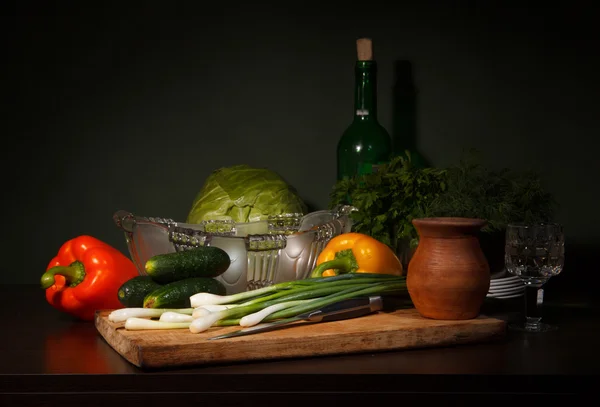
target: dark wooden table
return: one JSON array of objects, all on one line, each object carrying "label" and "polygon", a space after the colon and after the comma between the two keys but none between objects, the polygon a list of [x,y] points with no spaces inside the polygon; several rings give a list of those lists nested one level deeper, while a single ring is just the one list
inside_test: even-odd
[{"label": "dark wooden table", "polygon": [[[600,309],[593,297],[574,294],[560,296],[547,290],[544,320],[560,325],[557,331],[534,335],[510,331],[500,341],[450,347],[272,361],[158,371],[144,371],[132,365],[115,352],[100,336],[92,323],[76,321],[47,304],[42,290],[38,286],[0,285],[2,325],[0,339],[0,406],[11,405],[98,405],[116,400],[122,405],[151,400],[172,403],[174,397],[178,400],[191,399],[204,402],[216,401],[218,406],[260,404],[277,399],[292,405],[334,404],[341,401],[372,402],[380,397],[401,400],[482,401],[487,404],[512,400],[564,399],[570,402],[593,392],[600,370]],[[519,317],[521,301],[485,302],[484,313],[509,320]]]}]

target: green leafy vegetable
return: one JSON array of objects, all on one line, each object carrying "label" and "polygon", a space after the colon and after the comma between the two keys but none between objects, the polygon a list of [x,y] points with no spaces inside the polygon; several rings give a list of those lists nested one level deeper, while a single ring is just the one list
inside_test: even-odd
[{"label": "green leafy vegetable", "polygon": [[[204,332],[212,326],[251,325],[243,321],[249,317],[256,323],[263,321],[268,322],[296,316],[305,312],[309,312],[345,299],[377,295],[394,296],[405,299],[405,305],[412,305],[406,287],[406,280],[405,276],[378,275],[374,277],[366,273],[346,274],[344,278],[322,277],[281,283],[260,289],[227,296],[221,296],[203,293],[199,293],[189,298],[195,309],[200,309],[207,305],[222,304],[239,304],[239,300],[249,300],[236,307],[201,314],[189,324],[189,328],[192,333]],[[269,310],[265,315],[260,315],[261,310]]]},{"label": "green leafy vegetable", "polygon": [[493,171],[480,165],[475,154],[467,154],[455,165],[444,168],[419,168],[412,165],[410,153],[406,152],[407,156],[395,156],[389,164],[381,167],[377,173],[338,181],[334,186],[330,196],[330,207],[342,204],[350,204],[358,209],[350,215],[354,222],[353,229],[358,232],[368,234],[387,244],[395,250],[399,251],[399,245],[406,245],[413,250],[418,243],[418,235],[412,223],[413,218],[449,216],[485,218],[488,222],[483,232],[501,231],[509,222],[522,221],[531,222],[551,220],[556,203],[549,192],[545,190],[538,175],[529,171],[520,172],[507,169]]},{"label": "green leafy vegetable", "polygon": [[187,223],[199,223],[206,220],[230,220],[238,223],[265,220],[270,216],[288,213],[295,213],[306,214],[307,207],[294,188],[290,185],[279,175],[273,171],[265,168],[256,168],[245,165],[237,165],[218,169],[212,172],[195,198],[187,219]]},{"label": "green leafy vegetable", "polygon": [[446,170],[447,189],[433,200],[427,210],[427,216],[447,216],[474,217],[486,219],[488,223],[481,231],[486,232],[495,232],[504,230],[508,222],[523,222],[530,223],[551,221],[556,203],[551,195],[544,187],[538,174],[532,171],[517,171],[505,168],[498,170],[491,170],[479,164],[476,154],[472,151],[460,160],[459,164]]},{"label": "green leafy vegetable", "polygon": [[412,219],[426,215],[428,207],[435,198],[446,189],[446,178],[444,169],[431,168],[419,168],[412,165],[410,155],[407,151],[407,156],[396,156],[387,164],[380,167],[377,173],[365,175],[339,181],[334,185],[330,202],[332,208],[338,204],[350,204],[359,210],[351,213],[354,231],[367,234],[396,249],[399,241],[404,240],[408,241],[412,247],[416,247],[418,237],[411,222]]}]

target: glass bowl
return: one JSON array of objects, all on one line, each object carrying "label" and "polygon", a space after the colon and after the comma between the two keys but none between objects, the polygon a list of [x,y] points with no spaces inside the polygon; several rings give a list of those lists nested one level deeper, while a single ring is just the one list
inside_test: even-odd
[{"label": "glass bowl", "polygon": [[286,214],[271,217],[264,221],[241,223],[225,221],[207,221],[197,224],[182,223],[166,218],[137,216],[124,210],[117,211],[113,217],[115,224],[124,232],[127,245],[131,258],[141,275],[146,275],[144,267],[147,260],[154,255],[187,250],[200,246],[216,246],[227,252],[231,260],[231,266],[217,279],[225,285],[228,294],[232,294],[263,287],[282,282],[307,278],[315,266],[317,257],[330,239],[340,234],[350,232],[352,225],[350,213],[356,209],[351,206],[343,205],[330,210],[315,211],[305,215],[297,214]]}]

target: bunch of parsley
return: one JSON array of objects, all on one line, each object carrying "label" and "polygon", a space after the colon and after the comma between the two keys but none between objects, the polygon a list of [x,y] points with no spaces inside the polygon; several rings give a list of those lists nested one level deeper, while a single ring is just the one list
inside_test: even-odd
[{"label": "bunch of parsley", "polygon": [[409,241],[411,247],[415,247],[418,241],[418,236],[412,224],[412,219],[426,216],[428,212],[427,208],[446,188],[446,170],[434,168],[420,168],[413,166],[409,154],[395,157],[389,163],[381,166],[376,173],[364,175],[338,181],[334,186],[330,196],[330,204],[332,208],[339,204],[349,204],[359,209],[351,214],[353,222],[353,230],[357,232],[367,234],[396,249],[400,241]]}]

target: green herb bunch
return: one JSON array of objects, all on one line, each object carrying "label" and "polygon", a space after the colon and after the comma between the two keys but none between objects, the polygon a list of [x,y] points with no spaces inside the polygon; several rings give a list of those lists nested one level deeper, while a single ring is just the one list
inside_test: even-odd
[{"label": "green herb bunch", "polygon": [[415,218],[426,216],[429,206],[446,188],[446,170],[434,168],[419,168],[412,165],[410,154],[407,151],[407,155],[394,157],[389,163],[381,166],[376,173],[359,176],[338,181],[334,186],[330,198],[331,209],[339,204],[349,204],[359,209],[351,214],[353,222],[353,230],[357,232],[367,234],[396,249],[399,240],[408,240],[413,248],[418,243],[418,236],[411,222]]},{"label": "green herb bunch", "polygon": [[458,165],[450,167],[445,172],[447,183],[447,187],[443,194],[438,195],[431,203],[427,209],[427,216],[446,216],[473,217],[487,220],[487,224],[481,231],[486,232],[494,232],[503,230],[509,222],[524,222],[528,223],[547,222],[552,219],[556,202],[550,193],[545,190],[538,174],[532,171],[517,171],[505,168],[500,170],[491,170],[482,166],[478,161],[474,153],[470,153],[466,158],[461,159]]},{"label": "green herb bunch", "polygon": [[359,210],[351,213],[354,231],[370,235],[397,250],[400,241],[408,242],[411,249],[418,245],[418,235],[412,223],[413,218],[428,217],[469,217],[486,219],[488,223],[482,232],[492,232],[504,229],[508,223],[520,221],[529,222],[551,221],[555,203],[550,193],[545,190],[538,174],[528,171],[522,172],[506,169],[495,171],[483,167],[472,152],[461,159],[458,164],[445,168],[418,168],[412,164],[409,153],[395,157],[386,165],[381,166],[377,173],[341,180],[335,184],[330,196],[331,208],[339,204],[350,204]]}]

